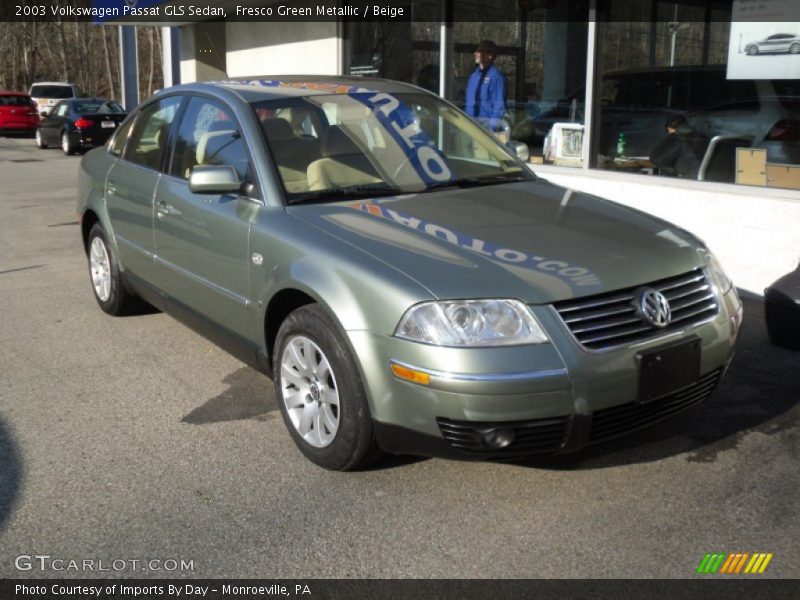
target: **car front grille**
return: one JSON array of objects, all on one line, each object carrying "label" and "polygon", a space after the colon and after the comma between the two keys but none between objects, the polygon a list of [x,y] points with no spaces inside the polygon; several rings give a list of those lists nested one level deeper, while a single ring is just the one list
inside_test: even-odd
[{"label": "car front grille", "polygon": [[[633,287],[600,295],[554,303],[554,307],[579,343],[586,348],[593,350],[601,350],[637,342],[667,331],[688,327],[717,315],[719,309],[716,298],[702,269],[698,268],[684,274],[656,281],[646,285]],[[659,328],[643,319],[636,305],[637,291],[643,288],[653,288],[662,293],[669,302],[672,314],[670,323],[665,328]]]},{"label": "car front grille", "polygon": [[[456,421],[444,418],[437,418],[437,422],[444,438],[450,446],[465,453],[476,454],[489,458],[516,457],[556,453],[564,442],[570,424],[570,416],[525,421],[496,422]],[[492,429],[508,429],[514,431],[514,441],[503,449],[490,448],[481,441],[485,433]]]},{"label": "car front grille", "polygon": [[718,369],[703,376],[695,383],[683,389],[649,403],[643,404],[634,402],[612,407],[594,412],[589,442],[593,443],[619,436],[640,428],[645,427],[701,402],[710,396],[719,380],[723,369]]}]

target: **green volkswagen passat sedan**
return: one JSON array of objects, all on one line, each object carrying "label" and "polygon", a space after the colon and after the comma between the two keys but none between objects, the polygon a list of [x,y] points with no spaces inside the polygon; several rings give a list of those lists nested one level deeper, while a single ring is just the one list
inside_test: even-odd
[{"label": "green volkswagen passat sedan", "polygon": [[468,458],[512,459],[573,451],[650,424],[708,398],[731,359],[743,312],[736,291],[706,246],[686,231],[635,210],[538,180],[517,155],[451,104],[415,86],[376,79],[285,77],[277,79],[180,85],[156,95],[133,112],[107,145],[87,154],[81,162],[79,212],[94,292],[101,309],[114,316],[134,311],[142,300],[171,314],[272,378],[285,423],[299,449],[312,461],[329,469],[357,469],[385,452]]}]

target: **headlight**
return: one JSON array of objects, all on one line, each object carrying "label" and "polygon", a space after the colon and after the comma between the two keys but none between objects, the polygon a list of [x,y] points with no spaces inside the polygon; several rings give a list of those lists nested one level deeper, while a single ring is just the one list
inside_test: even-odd
[{"label": "headlight", "polygon": [[727,293],[732,287],[732,282],[725,273],[719,262],[712,252],[706,249],[699,251],[705,260],[705,270],[707,277],[718,289],[723,294]]},{"label": "headlight", "polygon": [[409,309],[400,321],[395,332],[396,336],[419,342],[442,346],[501,346],[545,343],[549,339],[532,313],[522,302],[515,300],[498,300],[435,301],[422,303]]}]

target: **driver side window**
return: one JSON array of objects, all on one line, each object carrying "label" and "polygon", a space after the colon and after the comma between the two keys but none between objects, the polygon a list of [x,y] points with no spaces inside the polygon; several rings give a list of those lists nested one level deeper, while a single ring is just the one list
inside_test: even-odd
[{"label": "driver side window", "polygon": [[216,102],[201,97],[192,97],[182,119],[178,132],[169,172],[173,176],[188,179],[192,169],[199,165],[225,165],[234,167],[241,180],[248,180],[249,164],[247,151],[237,122],[231,112]]}]

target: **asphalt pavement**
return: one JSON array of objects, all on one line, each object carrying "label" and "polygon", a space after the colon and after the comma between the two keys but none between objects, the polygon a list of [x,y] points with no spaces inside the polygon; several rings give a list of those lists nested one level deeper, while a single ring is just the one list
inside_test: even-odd
[{"label": "asphalt pavement", "polygon": [[[392,456],[364,473],[330,473],[313,465],[294,447],[280,417],[270,381],[160,312],[125,318],[109,318],[95,305],[75,214],[79,157],[66,157],[58,150],[36,150],[32,139],[0,139],[0,577],[151,577],[364,578],[693,577],[706,552],[767,552],[775,554],[763,577],[800,577],[799,354],[771,346],[764,331],[762,299],[745,298],[745,320],[734,363],[712,399],[652,428],[578,454],[520,464],[474,463]],[[92,560],[93,569],[69,569],[70,561]],[[99,572],[99,560],[107,566],[125,560],[125,569]]]}]

